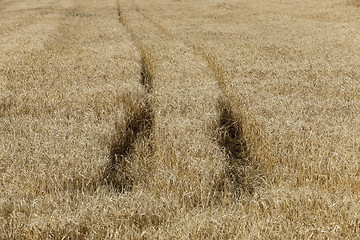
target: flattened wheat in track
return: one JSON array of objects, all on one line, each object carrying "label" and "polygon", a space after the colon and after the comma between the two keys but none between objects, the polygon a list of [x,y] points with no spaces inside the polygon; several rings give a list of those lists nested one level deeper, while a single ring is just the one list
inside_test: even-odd
[{"label": "flattened wheat in track", "polygon": [[144,62],[151,76],[151,90],[152,98],[151,102],[153,114],[153,133],[151,138],[153,150],[152,170],[147,183],[143,183],[165,198],[171,198],[182,205],[193,207],[200,204],[207,204],[213,201],[223,194],[225,179],[225,153],[218,144],[214,133],[220,124],[220,114],[219,103],[223,97],[221,90],[214,76],[206,62],[182,42],[163,32],[139,12],[136,5],[128,1],[119,0],[120,17],[123,24],[127,26],[141,51]]}]

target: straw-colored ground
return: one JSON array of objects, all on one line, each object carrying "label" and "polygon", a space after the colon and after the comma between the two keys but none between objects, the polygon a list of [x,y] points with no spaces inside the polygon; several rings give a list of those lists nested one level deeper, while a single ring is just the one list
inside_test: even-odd
[{"label": "straw-colored ground", "polygon": [[288,1],[284,0],[106,0],[102,1],[90,0],[1,0],[0,8],[0,239],[273,239],[360,239],[360,3],[355,0]]}]

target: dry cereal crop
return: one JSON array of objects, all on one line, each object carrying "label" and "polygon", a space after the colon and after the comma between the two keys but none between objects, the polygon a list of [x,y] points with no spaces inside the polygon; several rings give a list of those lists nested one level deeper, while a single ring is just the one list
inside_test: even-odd
[{"label": "dry cereal crop", "polygon": [[360,235],[360,5],[356,0],[125,0],[0,0],[0,239],[359,239]]}]

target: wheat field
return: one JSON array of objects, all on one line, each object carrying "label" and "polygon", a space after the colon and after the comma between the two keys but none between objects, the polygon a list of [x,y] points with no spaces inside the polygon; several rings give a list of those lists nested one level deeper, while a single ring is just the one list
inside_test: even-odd
[{"label": "wheat field", "polygon": [[360,239],[360,15],[359,0],[265,0],[41,0],[0,0],[0,239]]}]

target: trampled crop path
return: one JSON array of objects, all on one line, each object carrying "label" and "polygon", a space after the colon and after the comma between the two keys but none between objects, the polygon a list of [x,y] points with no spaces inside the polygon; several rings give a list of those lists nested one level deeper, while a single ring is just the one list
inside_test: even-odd
[{"label": "trampled crop path", "polygon": [[186,44],[160,28],[152,21],[141,13],[135,3],[130,1],[119,1],[118,9],[121,23],[127,27],[140,51],[147,74],[151,76],[151,83],[148,92],[150,96],[149,107],[151,111],[152,121],[150,143],[152,150],[152,156],[148,163],[149,167],[138,171],[145,171],[149,169],[148,178],[140,179],[134,181],[145,181],[140,184],[166,198],[172,196],[171,200],[176,205],[194,207],[200,204],[208,204],[219,200],[225,193],[234,194],[242,183],[240,167],[248,156],[246,145],[241,136],[240,124],[232,119],[227,98],[224,94],[214,73],[205,60]]}]

